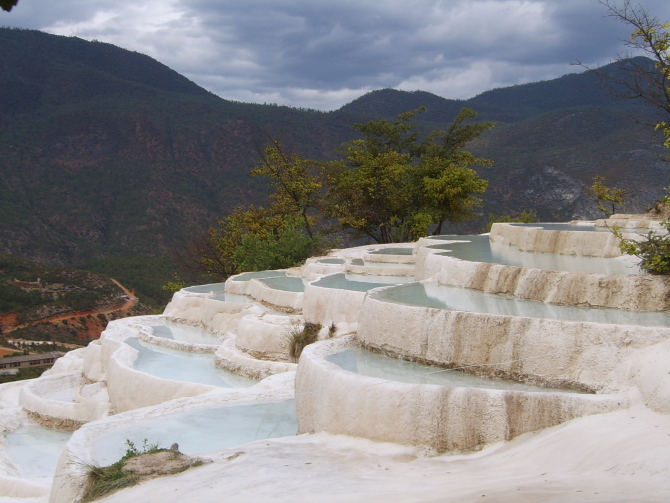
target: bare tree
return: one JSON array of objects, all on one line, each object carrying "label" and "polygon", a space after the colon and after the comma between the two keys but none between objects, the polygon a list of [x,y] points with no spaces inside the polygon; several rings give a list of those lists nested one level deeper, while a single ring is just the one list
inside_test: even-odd
[{"label": "bare tree", "polygon": [[[620,71],[606,72],[592,69],[582,65],[605,79],[609,89],[617,97],[627,99],[642,99],[666,115],[670,115],[670,29],[670,23],[664,22],[652,15],[640,5],[628,0],[619,3],[612,0],[599,0],[599,3],[607,8],[607,16],[621,21],[632,28],[632,32],[625,44],[629,50],[617,56],[616,61],[620,63]],[[664,131],[666,138],[666,146],[670,149],[670,127],[663,121],[655,126]],[[643,55],[650,59],[632,58],[636,55]]]}]

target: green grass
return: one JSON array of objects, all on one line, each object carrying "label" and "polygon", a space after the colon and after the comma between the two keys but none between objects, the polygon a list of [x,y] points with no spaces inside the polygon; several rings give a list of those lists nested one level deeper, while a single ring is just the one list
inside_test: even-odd
[{"label": "green grass", "polygon": [[126,440],[127,450],[121,459],[110,466],[102,467],[87,465],[89,469],[89,486],[82,500],[84,502],[88,502],[93,501],[118,490],[135,485],[140,481],[141,477],[131,473],[125,472],[123,469],[127,461],[138,456],[145,454],[150,454],[170,450],[163,448],[159,448],[157,444],[147,444],[147,440],[145,439],[141,448],[137,448],[132,441]]}]

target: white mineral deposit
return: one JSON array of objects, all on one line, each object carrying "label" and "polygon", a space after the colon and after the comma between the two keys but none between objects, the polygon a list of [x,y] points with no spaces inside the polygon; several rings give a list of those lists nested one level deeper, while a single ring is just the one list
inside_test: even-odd
[{"label": "white mineral deposit", "polygon": [[[52,369],[36,380],[0,385],[0,503],[74,503],[83,497],[91,466],[111,464],[121,457],[129,445],[156,444],[202,460],[182,473],[147,480],[100,499],[107,503],[152,502],[429,502],[495,501],[505,503],[557,502],[670,501],[670,280],[642,273],[629,258],[620,256],[616,238],[606,227],[614,223],[632,237],[636,229],[656,228],[657,224],[634,215],[616,215],[609,221],[519,225],[495,223],[490,235],[429,237],[417,242],[333,250],[327,256],[311,258],[300,268],[239,274],[222,283],[187,287],[176,293],[162,315],[128,318],[111,322],[100,339],[59,359]],[[297,363],[290,356],[302,331],[313,330],[319,340],[305,347]]]}]

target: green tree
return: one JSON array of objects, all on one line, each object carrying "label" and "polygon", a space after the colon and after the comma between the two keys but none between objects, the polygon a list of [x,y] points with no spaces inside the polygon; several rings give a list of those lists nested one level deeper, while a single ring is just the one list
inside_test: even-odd
[{"label": "green tree", "polygon": [[287,152],[278,140],[270,138],[270,143],[261,154],[259,165],[251,171],[252,176],[263,176],[269,178],[274,191],[270,198],[274,211],[299,215],[305,230],[310,238],[314,237],[314,228],[317,218],[314,213],[320,206],[320,194],[322,183],[318,176],[316,162],[311,160],[303,159],[301,155]]},{"label": "green tree", "polygon": [[178,255],[181,263],[192,269],[204,271],[224,280],[232,275],[247,271],[285,268],[297,265],[326,245],[328,240],[315,228],[319,222],[319,207],[321,182],[317,175],[317,163],[286,151],[277,140],[270,139],[270,144],[261,152],[259,165],[251,171],[252,176],[264,176],[269,178],[274,191],[269,197],[272,204],[268,207],[239,207],[226,217],[218,220],[217,225],[210,227],[205,234],[193,241],[188,249]]},{"label": "green tree", "polygon": [[327,164],[325,171],[327,189],[325,210],[330,217],[336,218],[343,229],[353,231],[356,235],[368,237],[379,243],[407,241],[426,234],[431,225],[436,225],[434,233],[441,233],[444,221],[459,221],[475,216],[474,210],[482,201],[475,196],[486,191],[487,183],[470,167],[474,165],[491,166],[491,161],[478,158],[463,149],[466,144],[492,127],[492,123],[465,123],[477,115],[471,109],[463,108],[447,131],[432,131],[421,141],[412,120],[426,109],[421,108],[400,114],[392,123],[385,119],[355,124],[354,128],[363,134],[363,138],[345,143],[341,148],[344,160]]},{"label": "green tree", "polygon": [[670,274],[670,233],[670,221],[665,221],[660,224],[665,229],[666,233],[660,233],[651,231],[639,241],[624,238],[618,228],[613,231],[621,238],[620,247],[621,251],[626,254],[637,256],[640,260],[639,264],[641,269],[652,274],[662,275],[666,275]]},{"label": "green tree", "polygon": [[625,198],[631,191],[627,189],[616,189],[607,187],[604,183],[605,177],[599,174],[596,174],[590,187],[585,187],[584,191],[597,205],[599,210],[608,218],[620,208],[625,207]]},{"label": "green tree", "polygon": [[299,264],[314,254],[317,242],[314,238],[309,236],[302,226],[303,222],[301,216],[289,214],[280,219],[276,228],[264,228],[260,232],[244,234],[239,244],[233,253],[233,262],[239,271],[256,271],[288,268]]}]

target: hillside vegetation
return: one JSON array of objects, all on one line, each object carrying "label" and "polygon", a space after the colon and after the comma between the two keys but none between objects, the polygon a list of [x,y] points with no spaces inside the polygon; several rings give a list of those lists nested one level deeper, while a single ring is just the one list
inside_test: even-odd
[{"label": "hillside vegetation", "polygon": [[[328,160],[339,158],[335,147],[358,136],[351,125],[425,106],[429,109],[416,121],[419,130],[445,129],[463,105],[480,113],[476,120],[495,121],[495,127],[467,147],[476,155],[495,161],[492,168],[476,168],[489,184],[481,213],[518,215],[522,210],[535,210],[540,220],[566,220],[597,215],[593,206],[583,195],[583,188],[599,172],[609,185],[630,187],[632,210],[640,209],[662,196],[661,188],[670,184],[670,174],[663,159],[662,135],[636,119],[654,123],[652,112],[638,104],[614,101],[590,73],[568,75],[555,80],[492,90],[468,100],[450,100],[422,91],[378,90],[329,113],[278,106],[240,103],[218,98],[152,58],[107,44],[25,30],[1,29],[0,34],[3,56],[0,62],[0,241],[0,251],[52,264],[76,264],[109,274],[118,272],[119,261],[127,262],[126,275],[133,281],[132,260],[141,261],[144,271],[162,271],[161,282],[172,277],[177,268],[166,260],[174,250],[183,248],[195,234],[240,205],[264,203],[270,190],[265,180],[249,176],[270,133],[288,149],[311,159]],[[487,221],[484,217],[444,231],[480,231]],[[161,296],[155,283],[145,295],[156,299]]]},{"label": "hillside vegetation", "polygon": [[85,343],[98,337],[110,319],[147,312],[146,306],[139,305],[118,283],[101,274],[59,266],[49,266],[6,254],[0,254],[0,336],[37,340],[45,340],[75,343]]}]

